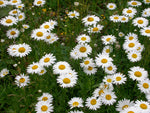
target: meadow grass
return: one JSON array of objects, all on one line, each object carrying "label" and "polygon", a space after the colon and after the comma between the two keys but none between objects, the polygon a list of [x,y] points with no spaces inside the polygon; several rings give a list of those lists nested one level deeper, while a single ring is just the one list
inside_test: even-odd
[{"label": "meadow grass", "polygon": [[[92,75],[87,75],[80,66],[82,59],[76,60],[70,57],[70,51],[77,45],[76,38],[79,35],[83,33],[88,33],[84,31],[85,27],[81,20],[83,18],[89,14],[98,16],[102,20],[98,23],[104,26],[103,30],[99,33],[88,34],[91,38],[91,42],[89,44],[92,48],[92,53],[88,56],[93,59],[99,53],[101,53],[104,46],[101,40],[101,36],[111,34],[117,37],[117,41],[119,42],[120,48],[116,48],[116,43],[112,45],[113,51],[109,56],[113,58],[113,62],[117,67],[117,72],[120,72],[127,76],[127,80],[125,84],[118,85],[114,85],[114,91],[117,97],[117,101],[125,98],[133,101],[140,100],[146,101],[145,94],[140,91],[137,86],[137,82],[130,79],[128,75],[129,69],[134,66],[138,66],[142,67],[147,70],[150,76],[150,62],[149,58],[150,54],[150,44],[149,37],[141,36],[138,27],[133,26],[131,20],[127,23],[115,23],[109,20],[109,16],[116,14],[121,15],[124,8],[128,7],[126,3],[130,0],[50,0],[52,1],[47,0],[45,5],[42,7],[32,6],[33,1],[21,0],[25,5],[22,11],[26,16],[25,20],[19,22],[15,25],[7,27],[0,24],[0,29],[1,39],[5,40],[4,42],[0,42],[0,70],[6,67],[9,71],[9,74],[3,78],[0,78],[0,113],[35,113],[35,105],[37,102],[37,98],[41,96],[43,92],[46,92],[52,94],[53,98],[54,113],[67,113],[71,110],[67,102],[73,97],[81,97],[85,102],[87,98],[92,96],[93,91],[97,88],[107,74],[105,72],[100,66],[96,73]],[[45,68],[47,71],[44,75],[40,76],[37,74],[26,74],[30,76],[30,81],[29,85],[22,88],[17,87],[14,81],[16,76],[22,73],[27,73],[26,67],[33,62],[38,62],[40,58],[47,53],[51,53],[56,57],[57,61],[67,61],[71,66],[78,74],[78,78],[77,83],[74,87],[70,88],[64,88],[60,87],[56,80],[58,75],[53,74],[53,70],[52,66]],[[142,54],[142,59],[137,62],[130,62],[127,57],[127,55],[123,49],[124,37],[118,37],[119,32],[123,32],[125,35],[131,32],[137,33],[139,37],[139,41],[145,48]],[[58,37],[60,39],[52,44],[48,44],[43,41],[38,41],[31,38],[31,34],[32,30],[39,28],[42,23],[50,19],[55,20],[59,23],[53,31]],[[11,44],[18,44],[21,43],[26,43],[30,45],[33,51],[28,55],[22,58],[18,57],[13,57],[8,54],[7,49]],[[96,111],[88,109],[87,107],[78,108],[74,108],[74,110],[80,110],[86,113],[120,113],[115,110],[117,102],[112,105],[103,105],[98,109]],[[20,33],[19,37],[15,39],[8,39],[6,35],[7,30],[11,28],[17,28],[21,31],[23,23],[30,25],[30,28]],[[15,8],[14,6],[7,6],[3,8],[0,8],[0,19],[8,15],[8,12]],[[72,11],[74,10],[78,11],[80,15],[78,19],[75,18],[71,19],[68,17],[66,12]],[[137,8],[138,12],[136,18],[140,16],[143,9],[147,8],[150,6],[143,3],[140,7]],[[107,10],[106,5],[111,2],[116,3],[117,7],[115,10]],[[79,6],[75,6],[73,2],[79,2]],[[17,67],[12,66],[17,63]],[[98,46],[94,46],[95,43]],[[42,92],[38,91],[41,90]]]}]

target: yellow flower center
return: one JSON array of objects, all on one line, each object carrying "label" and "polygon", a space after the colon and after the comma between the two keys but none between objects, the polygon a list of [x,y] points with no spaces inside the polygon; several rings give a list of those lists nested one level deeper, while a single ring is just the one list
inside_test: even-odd
[{"label": "yellow flower center", "polygon": [[23,15],[19,15],[18,18],[21,19],[23,18]]},{"label": "yellow flower center", "polygon": [[17,13],[17,12],[16,10],[11,13],[15,14]]},{"label": "yellow flower center", "polygon": [[93,99],[90,101],[91,105],[95,105],[97,103],[96,99]]},{"label": "yellow flower center", "polygon": [[110,49],[106,49],[106,53],[110,53]]},{"label": "yellow flower center", "polygon": [[127,13],[132,13],[132,10],[127,10]]},{"label": "yellow flower center", "polygon": [[12,3],[17,3],[18,1],[17,0],[13,0]]},{"label": "yellow flower center", "polygon": [[2,1],[0,1],[0,5],[3,5],[5,3]]},{"label": "yellow flower center", "polygon": [[35,34],[39,37],[42,37],[43,35],[43,33],[42,32],[38,32]]},{"label": "yellow flower center", "polygon": [[130,111],[126,112],[129,113],[134,113],[136,112]]},{"label": "yellow flower center", "polygon": [[92,68],[94,67],[88,66],[88,70],[90,70],[90,71],[94,69]]},{"label": "yellow flower center", "polygon": [[19,82],[22,83],[26,82],[25,81],[25,79],[24,78],[20,78]]},{"label": "yellow flower center", "polygon": [[17,33],[15,31],[11,31],[10,33],[11,35],[15,35]]},{"label": "yellow flower center", "polygon": [[140,47],[139,46],[137,50],[140,50],[142,48]]},{"label": "yellow flower center", "polygon": [[41,74],[44,73],[44,70],[41,70],[40,74],[41,72]]},{"label": "yellow flower center", "polygon": [[33,65],[35,66],[32,66],[33,71],[34,70],[38,68],[38,65]]},{"label": "yellow flower center", "polygon": [[59,65],[59,68],[60,70],[64,70],[66,68],[65,65]]},{"label": "yellow flower center", "polygon": [[115,20],[118,20],[120,18],[118,17],[114,17]]},{"label": "yellow flower center", "polygon": [[135,38],[131,36],[130,35],[129,40],[133,40]]},{"label": "yellow flower center", "polygon": [[84,41],[86,40],[86,37],[82,37],[81,40]]},{"label": "yellow flower center", "polygon": [[142,23],[145,21],[141,20],[136,21],[140,24],[144,24]]},{"label": "yellow flower center", "polygon": [[74,12],[73,14],[72,12],[71,16],[75,16]]},{"label": "yellow flower center", "polygon": [[145,33],[150,33],[150,30],[148,28],[146,31],[145,29]]},{"label": "yellow flower center", "polygon": [[86,65],[90,63],[88,60],[83,62],[85,63],[84,64]]},{"label": "yellow flower center", "polygon": [[99,92],[99,96],[103,93],[105,92],[103,90],[99,90],[98,94]]},{"label": "yellow flower center", "polygon": [[121,19],[124,21],[127,19],[124,17]]},{"label": "yellow flower center", "polygon": [[73,102],[73,104],[72,105],[76,107],[77,106],[80,104],[77,102]]},{"label": "yellow flower center", "polygon": [[111,39],[112,38],[107,38],[106,40],[108,43]]},{"label": "yellow flower center", "polygon": [[49,34],[46,38],[46,39],[50,39],[51,37]]},{"label": "yellow flower center", "polygon": [[112,82],[112,79],[107,79],[107,82],[110,83]]},{"label": "yellow flower center", "polygon": [[107,63],[108,61],[108,60],[104,58],[104,59],[101,60],[102,63]]},{"label": "yellow flower center", "polygon": [[137,58],[137,54],[132,54],[132,58]]},{"label": "yellow flower center", "polygon": [[141,77],[142,75],[142,73],[138,71],[137,71],[133,74],[137,77]]},{"label": "yellow flower center", "polygon": [[146,89],[149,88],[149,84],[147,83],[143,83],[143,87]]},{"label": "yellow flower center", "polygon": [[43,1],[38,1],[37,4],[41,4],[42,2]]},{"label": "yellow flower center", "polygon": [[147,4],[148,2],[149,4],[150,0],[146,0]]},{"label": "yellow flower center", "polygon": [[92,17],[88,17],[87,21],[88,20],[90,22],[94,21],[94,18]]},{"label": "yellow flower center", "polygon": [[111,5],[110,4],[109,8],[113,8],[115,6]]},{"label": "yellow flower center", "polygon": [[80,52],[84,53],[84,51],[85,53],[87,49],[86,48],[86,47],[81,47],[80,50]]},{"label": "yellow flower center", "polygon": [[45,29],[49,29],[49,25],[45,25],[44,27]]},{"label": "yellow flower center", "polygon": [[65,84],[69,84],[71,82],[69,78],[64,78],[63,81]]},{"label": "yellow flower center", "polygon": [[140,107],[143,109],[147,109],[147,105],[143,103],[139,105],[141,106]]},{"label": "yellow flower center", "polygon": [[99,30],[96,26],[95,28],[94,26],[93,31],[98,31]]},{"label": "yellow flower center", "polygon": [[137,5],[137,2],[133,2],[130,4],[134,5]]},{"label": "yellow flower center", "polygon": [[49,99],[47,97],[43,97],[42,100],[43,101],[47,101]]},{"label": "yellow flower center", "polygon": [[12,23],[12,20],[11,19],[7,19],[6,22],[7,23]]},{"label": "yellow flower center", "polygon": [[46,63],[50,61],[50,58],[46,58],[45,57],[44,62],[46,62]]},{"label": "yellow flower center", "polygon": [[116,77],[116,81],[119,81],[123,78],[120,77]]},{"label": "yellow flower center", "polygon": [[18,8],[22,8],[22,6],[18,6]]},{"label": "yellow flower center", "polygon": [[133,43],[129,43],[128,46],[132,48],[133,47],[136,45]]},{"label": "yellow flower center", "polygon": [[110,97],[112,96],[108,94],[104,97],[108,100],[111,100],[112,97]]},{"label": "yellow flower center", "polygon": [[130,107],[128,105],[124,105],[122,108],[123,111],[124,109]]},{"label": "yellow flower center", "polygon": [[21,47],[17,50],[21,53],[23,53],[27,50],[23,47]]},{"label": "yellow flower center", "polygon": [[45,105],[44,104],[41,108],[42,111],[47,111],[48,109],[49,108]]},{"label": "yellow flower center", "polygon": [[107,67],[108,70],[111,71],[113,69],[112,66]]},{"label": "yellow flower center", "polygon": [[26,26],[22,26],[26,29],[29,27]]}]

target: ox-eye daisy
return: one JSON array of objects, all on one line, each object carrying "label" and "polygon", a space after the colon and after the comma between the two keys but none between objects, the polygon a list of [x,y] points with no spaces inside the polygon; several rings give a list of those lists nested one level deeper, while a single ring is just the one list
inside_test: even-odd
[{"label": "ox-eye daisy", "polygon": [[115,85],[120,84],[124,84],[126,82],[127,78],[125,77],[126,76],[120,73],[117,73],[113,75],[113,80],[114,84],[117,84]]},{"label": "ox-eye daisy", "polygon": [[9,70],[7,68],[3,68],[5,69],[2,69],[0,73],[0,77],[5,77],[8,73],[9,75]]},{"label": "ox-eye daisy", "polygon": [[114,44],[112,43],[116,42],[116,37],[112,35],[105,35],[107,36],[102,36],[102,38],[103,44],[107,45],[108,44]]},{"label": "ox-eye daisy", "polygon": [[68,103],[71,109],[77,107],[83,107],[83,102],[82,98],[78,97],[75,97],[71,98],[71,99]]},{"label": "ox-eye daisy", "polygon": [[5,26],[11,26],[17,23],[17,19],[15,17],[11,16],[6,16],[6,17],[1,19],[0,21],[0,25],[1,24]]},{"label": "ox-eye daisy", "polygon": [[8,30],[6,34],[9,39],[14,39],[18,37],[20,32],[19,31],[19,30],[15,28],[11,28],[13,29]]},{"label": "ox-eye daisy", "polygon": [[116,8],[116,4],[114,3],[108,3],[106,7],[110,10],[114,10]]},{"label": "ox-eye daisy", "polygon": [[40,72],[42,67],[41,66],[39,63],[34,63],[34,62],[28,66],[27,69],[27,73],[33,73],[31,74],[35,73],[39,73]]},{"label": "ox-eye daisy", "polygon": [[47,93],[43,93],[42,96],[38,97],[38,101],[49,102],[47,103],[52,103],[53,99],[53,96],[51,94]]},{"label": "ox-eye daisy", "polygon": [[129,1],[128,4],[129,6],[136,7],[141,6],[143,4],[141,2],[133,0],[134,1]]},{"label": "ox-eye daisy", "polygon": [[150,27],[145,27],[140,30],[141,35],[145,36],[150,37]]},{"label": "ox-eye daisy", "polygon": [[134,8],[131,7],[123,9],[122,13],[127,16],[132,17],[137,13],[137,10]]},{"label": "ox-eye daisy", "polygon": [[82,21],[85,25],[85,26],[97,24],[97,22],[99,22],[100,21],[99,17],[98,17],[94,15],[88,15],[82,19]]},{"label": "ox-eye daisy", "polygon": [[46,1],[44,0],[34,0],[33,5],[38,6],[43,6],[44,5]]},{"label": "ox-eye daisy", "polygon": [[140,100],[142,101],[138,100],[135,102],[135,107],[138,107],[136,108],[140,110],[140,113],[150,113],[150,104],[148,102],[144,101]]},{"label": "ox-eye daisy", "polygon": [[150,93],[150,80],[148,79],[141,81],[137,84],[138,88],[142,91],[140,92],[149,93]]},{"label": "ox-eye daisy", "polygon": [[76,39],[78,43],[86,43],[87,41],[87,43],[91,41],[91,39],[88,35],[84,34],[80,34],[82,35],[79,35]]},{"label": "ox-eye daisy", "polygon": [[146,27],[149,23],[147,19],[142,17],[138,17],[134,19],[132,23],[134,26],[142,27]]},{"label": "ox-eye daisy", "polygon": [[75,11],[72,11],[68,13],[69,18],[77,18],[77,20],[79,16],[79,12]]},{"label": "ox-eye daisy", "polygon": [[127,57],[128,55],[128,59],[132,62],[135,62],[140,61],[142,57],[141,58],[141,53],[136,51],[130,51],[129,53],[128,51]]}]

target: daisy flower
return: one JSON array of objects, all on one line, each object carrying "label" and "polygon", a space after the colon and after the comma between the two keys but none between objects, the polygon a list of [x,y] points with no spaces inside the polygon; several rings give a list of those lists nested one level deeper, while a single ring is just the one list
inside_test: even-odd
[{"label": "daisy flower", "polygon": [[139,110],[140,109],[135,108],[137,107],[132,106],[130,107],[129,107],[121,111],[120,113],[140,113]]},{"label": "daisy flower", "polygon": [[39,62],[41,66],[46,66],[46,67],[50,66],[55,63],[56,59],[55,55],[54,57],[53,54],[49,53],[50,54],[47,54],[40,59]]},{"label": "daisy flower", "polygon": [[124,84],[126,82],[127,78],[125,77],[126,76],[120,73],[117,73],[113,75],[113,83],[117,85],[120,84]]},{"label": "daisy flower", "polygon": [[117,68],[116,65],[115,65],[112,63],[111,63],[103,69],[106,71],[104,72],[108,74],[112,74],[116,73]]},{"label": "daisy flower", "polygon": [[18,37],[20,33],[18,29],[15,28],[11,28],[13,29],[8,30],[6,34],[6,36],[10,39],[14,39]]},{"label": "daisy flower", "polygon": [[70,70],[71,70],[71,68],[69,64],[65,61],[60,61],[56,63],[53,65],[53,73],[56,74],[61,74],[65,73]]},{"label": "daisy flower", "polygon": [[129,72],[128,70],[129,76],[130,78],[134,80],[141,81],[147,78],[148,77],[148,73],[145,69],[138,66],[133,66],[135,67],[131,67],[130,70]]},{"label": "daisy flower", "polygon": [[127,55],[128,59],[132,62],[136,62],[141,60],[142,57],[140,52],[135,51],[131,51],[127,53]]},{"label": "daisy flower", "polygon": [[112,35],[105,35],[107,36],[102,36],[102,39],[101,37],[103,44],[107,45],[110,44],[114,44],[112,43],[116,42],[116,37]]},{"label": "daisy flower", "polygon": [[98,21],[99,23],[100,19],[100,18],[94,15],[88,15],[82,19],[82,21],[85,25],[85,26],[97,24]]},{"label": "daisy flower", "polygon": [[110,17],[110,21],[116,22],[120,22],[121,19],[119,15],[113,15],[111,16]]},{"label": "daisy flower", "polygon": [[94,98],[95,97],[100,97],[104,92],[105,94],[105,89],[100,87],[98,88],[96,88],[93,93]]},{"label": "daisy flower", "polygon": [[150,27],[145,27],[140,30],[141,35],[145,36],[150,37]]},{"label": "daisy flower", "polygon": [[150,113],[150,106],[148,102],[140,100],[137,100],[135,103],[135,108],[136,106],[138,110],[139,109],[141,113]]},{"label": "daisy flower", "polygon": [[51,94],[47,93],[43,93],[42,96],[38,97],[38,101],[47,102],[48,103],[52,103],[53,99],[53,96]]},{"label": "daisy flower", "polygon": [[98,67],[102,66],[103,68],[106,67],[111,63],[112,63],[113,59],[111,57],[110,58],[108,54],[98,54],[96,58],[95,59],[96,64]]},{"label": "daisy flower", "polygon": [[114,92],[108,91],[104,91],[106,92],[102,94],[102,103],[106,105],[112,105],[116,102],[116,98],[117,98]]},{"label": "daisy flower", "polygon": [[43,6],[44,5],[46,1],[44,0],[34,0],[33,5],[38,6]]},{"label": "daisy flower", "polygon": [[19,88],[20,86],[20,88],[28,85],[29,82],[30,84],[30,81],[29,76],[25,76],[24,74],[21,74],[15,77],[15,83],[16,83]]},{"label": "daisy flower", "polygon": [[133,17],[137,12],[138,11],[134,8],[131,7],[123,9],[122,13],[124,13],[122,14],[130,17]]},{"label": "daisy flower", "polygon": [[131,33],[128,33],[125,37],[126,42],[127,41],[138,40],[138,38],[137,34],[133,33],[129,32]]},{"label": "daisy flower", "polygon": [[114,10],[116,8],[116,4],[114,3],[108,3],[106,7],[110,10]]},{"label": "daisy flower", "polygon": [[104,26],[100,25],[93,25],[93,27],[89,27],[88,29],[88,33],[98,33],[102,30]]},{"label": "daisy flower", "polygon": [[86,44],[79,44],[75,46],[75,50],[78,52],[79,58],[86,57],[90,54],[91,54],[92,50],[92,49],[89,45],[85,43]]},{"label": "daisy flower", "polygon": [[22,26],[24,29],[28,29],[30,26],[26,24],[24,24]]},{"label": "daisy flower", "polygon": [[18,9],[14,9],[10,11],[9,14],[9,15],[13,15],[11,16],[15,15],[16,16],[20,13],[22,12]]},{"label": "daisy flower", "polygon": [[40,72],[42,67],[41,66],[40,64],[36,62],[36,63],[33,62],[32,64],[28,65],[27,69],[27,73],[31,73],[31,74],[35,73],[39,73]]},{"label": "daisy flower", "polygon": [[18,21],[23,21],[25,18],[25,13],[19,13],[16,18],[17,18]]},{"label": "daisy flower", "polygon": [[10,0],[9,3],[11,5],[16,5],[21,4],[21,0]]},{"label": "daisy flower", "polygon": [[119,32],[118,36],[121,37],[125,36],[124,35],[124,33],[123,32]]},{"label": "daisy flower", "polygon": [[145,4],[150,4],[150,0],[143,0]]},{"label": "daisy flower", "polygon": [[15,6],[17,7],[15,8],[22,9],[24,8],[24,4],[19,4]]},{"label": "daisy flower", "polygon": [[71,111],[67,113],[85,113],[83,111],[75,110],[77,111]]},{"label": "daisy flower", "polygon": [[57,35],[54,33],[46,33],[45,36],[44,41],[49,44],[51,44],[58,40],[59,39]]},{"label": "daisy flower", "polygon": [[143,4],[141,2],[133,0],[134,1],[129,1],[128,4],[129,6],[136,7],[141,6]]},{"label": "daisy flower", "polygon": [[95,67],[97,66],[94,65],[90,65],[92,66],[84,67],[83,71],[87,74],[89,75],[94,74],[98,71],[97,70]]},{"label": "daisy flower", "polygon": [[129,21],[129,17],[125,16],[120,16],[120,22],[123,23],[127,23]]},{"label": "daisy flower", "polygon": [[50,31],[54,29],[54,25],[53,27],[50,22],[45,22],[39,27],[42,29],[47,30],[45,31]]},{"label": "daisy flower", "polygon": [[140,43],[136,40],[131,40],[133,41],[125,41],[123,45],[123,49],[127,51],[125,52],[131,51],[135,51],[137,48],[139,44]]},{"label": "daisy flower", "polygon": [[43,67],[41,67],[40,71],[36,74],[43,75],[47,72],[45,68]]},{"label": "daisy flower", "polygon": [[107,84],[111,84],[112,86],[113,82],[113,75],[108,75],[104,77],[103,82]]},{"label": "daisy flower", "polygon": [[57,26],[57,22],[54,20],[50,20],[47,22],[49,22],[52,28],[55,28],[53,27]]},{"label": "daisy flower", "polygon": [[126,109],[127,108],[134,106],[134,102],[129,100],[130,99],[121,99],[123,100],[119,100],[116,106],[116,110],[120,112]]},{"label": "daisy flower", "polygon": [[142,13],[142,17],[149,17],[150,15],[150,8],[147,8],[143,10]]},{"label": "daisy flower", "polygon": [[110,46],[105,46],[102,51],[102,54],[110,54],[108,53],[112,52],[112,47]]},{"label": "daisy flower", "polygon": [[81,62],[83,63],[80,63],[80,66],[83,67],[87,67],[88,69],[88,66],[93,65],[94,65],[94,60],[91,58],[88,57],[86,58]]},{"label": "daisy flower", "polygon": [[75,48],[73,48],[70,53],[71,58],[75,59],[79,59],[80,58],[79,54]]},{"label": "daisy flower", "polygon": [[5,69],[2,69],[0,73],[0,77],[4,77],[9,74],[9,70],[7,68],[3,68]]},{"label": "daisy flower", "polygon": [[138,88],[142,91],[140,92],[149,93],[150,93],[150,80],[148,79],[141,81],[137,84]]},{"label": "daisy flower", "polygon": [[37,40],[41,40],[45,39],[46,35],[46,31],[43,29],[35,29],[34,31],[33,29],[31,36],[32,38]]},{"label": "daisy flower", "polygon": [[139,46],[138,44],[136,51],[138,52],[142,52],[144,49],[144,45],[141,45],[139,42]]},{"label": "daisy flower", "polygon": [[95,97],[89,97],[86,99],[85,106],[92,110],[96,110],[100,108],[101,104],[101,103],[100,99],[98,99]]},{"label": "daisy flower", "polygon": [[76,85],[77,81],[77,77],[70,76],[69,74],[64,74],[66,75],[62,74],[59,76],[58,75],[57,82],[58,83],[61,85],[59,86],[65,88],[74,87]]},{"label": "daisy flower", "polygon": [[78,43],[87,43],[91,41],[91,39],[88,35],[84,34],[80,34],[82,35],[79,35],[76,39]]},{"label": "daisy flower", "polygon": [[40,101],[35,105],[35,109],[36,113],[49,113],[53,112],[53,108],[54,109],[52,105],[53,104],[51,104],[47,102]]},{"label": "daisy flower", "polygon": [[78,97],[75,97],[71,98],[71,99],[68,103],[70,107],[70,109],[77,107],[83,107],[83,102],[82,98]]},{"label": "daisy flower", "polygon": [[8,1],[4,0],[0,0],[0,7],[5,7],[8,3]]},{"label": "daisy flower", "polygon": [[17,19],[15,17],[11,16],[6,16],[6,17],[1,19],[0,21],[0,25],[1,24],[5,26],[11,26],[17,23]]},{"label": "daisy flower", "polygon": [[77,20],[79,16],[79,12],[75,11],[72,11],[67,14],[69,17],[70,18],[77,18]]},{"label": "daisy flower", "polygon": [[146,19],[142,17],[138,17],[134,19],[132,23],[134,26],[143,27],[145,27],[149,24],[147,19]]},{"label": "daisy flower", "polygon": [[16,56],[17,52],[17,46],[15,45],[10,45],[7,50],[8,54],[12,56]]},{"label": "daisy flower", "polygon": [[59,75],[66,75],[66,74],[71,76],[72,77],[76,77],[77,79],[78,75],[77,72],[74,70],[69,70],[65,73]]}]

